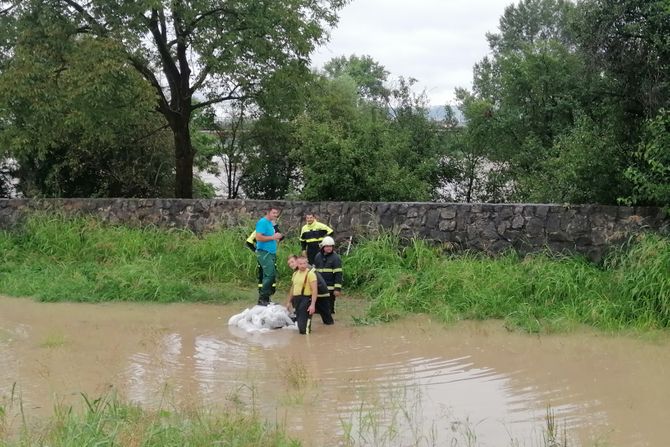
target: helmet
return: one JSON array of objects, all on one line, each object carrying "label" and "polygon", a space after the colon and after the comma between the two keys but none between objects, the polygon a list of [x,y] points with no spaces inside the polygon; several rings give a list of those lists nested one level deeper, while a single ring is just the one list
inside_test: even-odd
[{"label": "helmet", "polygon": [[329,236],[325,236],[327,237],[324,237],[320,244],[319,243],[320,247],[329,246],[334,246],[335,244],[335,242],[333,238]]}]

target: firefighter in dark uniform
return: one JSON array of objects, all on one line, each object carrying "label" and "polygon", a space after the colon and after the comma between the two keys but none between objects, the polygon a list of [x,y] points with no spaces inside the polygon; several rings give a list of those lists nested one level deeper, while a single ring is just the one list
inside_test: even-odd
[{"label": "firefighter in dark uniform", "polygon": [[320,244],[321,250],[316,254],[314,266],[327,283],[330,296],[330,313],[335,314],[335,303],[336,297],[340,295],[342,287],[342,265],[340,257],[334,250],[335,241],[331,236],[326,236]]},{"label": "firefighter in dark uniform", "polygon": [[320,248],[320,244],[326,236],[332,236],[333,232],[333,229],[317,220],[315,214],[311,213],[305,215],[307,223],[302,228],[300,236],[301,247],[303,256],[306,256],[310,265],[314,264],[315,257]]}]

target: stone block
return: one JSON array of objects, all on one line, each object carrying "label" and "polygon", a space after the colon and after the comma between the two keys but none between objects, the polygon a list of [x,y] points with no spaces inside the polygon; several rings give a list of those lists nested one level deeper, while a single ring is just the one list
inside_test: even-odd
[{"label": "stone block", "polygon": [[539,205],[536,207],[535,214],[536,216],[541,218],[545,218],[548,214],[549,213],[550,207],[546,205]]},{"label": "stone block", "polygon": [[531,217],[526,223],[525,228],[526,234],[532,237],[535,237],[544,234],[544,223],[541,218],[535,217]]},{"label": "stone block", "polygon": [[511,222],[505,220],[499,223],[496,228],[499,235],[503,235],[511,226]]},{"label": "stone block", "polygon": [[456,209],[450,207],[450,208],[443,209],[440,211],[440,215],[441,219],[454,219],[456,216]]},{"label": "stone block", "polygon": [[574,215],[571,220],[567,222],[565,229],[567,233],[573,236],[584,235],[582,234],[590,233],[591,229],[590,221],[586,215]]},{"label": "stone block", "polygon": [[515,216],[512,221],[511,226],[512,229],[519,229],[523,228],[525,222],[524,218],[520,215],[515,215]]},{"label": "stone block", "polygon": [[498,217],[501,219],[507,219],[511,218],[514,214],[514,209],[510,206],[505,206],[500,209],[497,213]]},{"label": "stone block", "polygon": [[491,252],[496,253],[501,253],[506,251],[512,248],[512,243],[509,241],[502,239],[498,239],[491,245],[490,250]]},{"label": "stone block", "polygon": [[442,231],[454,231],[456,228],[456,221],[454,220],[442,220],[439,224],[439,230]]},{"label": "stone block", "polygon": [[574,240],[565,232],[563,231],[555,231],[553,232],[548,232],[547,235],[547,240],[551,241],[562,242],[566,242]]},{"label": "stone block", "polygon": [[433,228],[437,228],[440,218],[439,213],[440,215],[439,210],[435,209],[429,209],[425,214],[425,225],[428,227]]}]

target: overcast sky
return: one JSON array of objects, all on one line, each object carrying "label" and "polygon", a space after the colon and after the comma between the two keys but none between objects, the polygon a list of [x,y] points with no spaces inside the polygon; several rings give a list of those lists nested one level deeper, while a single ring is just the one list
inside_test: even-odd
[{"label": "overcast sky", "polygon": [[322,68],[324,63],[336,56],[368,55],[384,66],[390,73],[389,80],[401,76],[419,79],[419,90],[425,89],[432,105],[441,105],[451,101],[455,87],[471,87],[473,65],[489,53],[485,33],[497,31],[498,22],[504,10],[513,0],[354,0],[340,12],[340,21],[338,27],[332,31],[330,42],[317,50],[312,59],[314,67]]}]

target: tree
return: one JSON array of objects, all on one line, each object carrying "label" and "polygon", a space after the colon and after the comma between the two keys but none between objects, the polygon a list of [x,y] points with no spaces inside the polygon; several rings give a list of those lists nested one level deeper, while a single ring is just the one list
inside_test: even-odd
[{"label": "tree", "polygon": [[387,80],[389,73],[385,68],[371,57],[366,55],[360,57],[355,55],[348,56],[350,57],[341,56],[332,59],[325,64],[323,69],[326,76],[332,79],[344,76],[348,76],[357,84],[358,94],[362,99],[370,101],[376,101],[383,103],[389,101],[390,91],[385,84]]},{"label": "tree", "polygon": [[[310,53],[326,36],[326,28],[336,23],[336,11],[344,5],[345,0],[284,0],[250,1],[198,0],[145,0],[129,1],[95,0],[84,2],[73,0],[18,0],[1,3],[0,9],[11,8],[7,16],[14,18],[45,11],[48,18],[57,17],[63,25],[62,41],[72,40],[84,34],[114,43],[152,88],[157,100],[156,110],[161,114],[173,135],[175,167],[175,196],[191,198],[193,185],[193,165],[195,153],[191,138],[190,122],[194,111],[205,106],[253,95],[264,77],[293,60],[306,64]],[[194,98],[201,98],[196,104]]]},{"label": "tree", "polygon": [[629,204],[664,206],[666,210],[670,210],[670,113],[662,109],[656,117],[646,122],[643,131],[643,138],[635,154],[636,164],[628,168],[625,173],[626,177],[634,184],[633,193],[622,201]]},{"label": "tree", "polygon": [[[464,89],[456,89],[456,96],[459,109],[465,121],[464,127],[458,127],[453,120],[446,122],[445,155],[441,161],[441,197],[450,201],[479,202],[505,201],[509,193],[509,168],[505,156],[500,153],[499,146],[505,147],[509,143],[505,141],[505,122],[500,120],[500,115],[494,113],[494,106],[487,100],[479,98]],[[453,115],[453,111],[448,111],[447,116]]]},{"label": "tree", "polygon": [[48,18],[43,11],[35,11],[22,17],[17,23],[24,31],[12,49],[12,55],[0,74],[0,146],[12,149],[5,154],[15,161],[10,173],[19,179],[18,189],[26,196],[126,196],[130,197],[163,196],[172,188],[172,147],[158,115],[153,111],[155,99],[136,72],[127,64],[115,45],[107,40],[84,36],[71,40],[61,40],[63,29],[56,16]]},{"label": "tree", "polygon": [[[613,103],[604,100],[602,92],[609,82],[601,70],[593,70],[590,65],[595,57],[584,50],[578,25],[581,17],[592,2],[573,3],[560,0],[523,0],[516,5],[509,6],[500,21],[499,33],[487,35],[491,49],[491,55],[475,66],[474,93],[477,99],[488,102],[490,119],[478,124],[489,127],[488,133],[495,136],[495,145],[490,145],[486,159],[504,164],[508,184],[513,186],[512,199],[518,200],[591,202],[612,203],[629,184],[623,180],[622,173],[627,164],[626,150],[615,134],[618,126],[611,123],[619,113]],[[467,138],[464,144],[477,144],[477,139]]]},{"label": "tree", "polygon": [[[225,190],[225,196],[229,199],[234,199],[239,197],[242,177],[242,165],[245,155],[246,140],[248,139],[248,119],[245,101],[232,101],[224,111],[218,114],[211,106],[200,109],[195,113],[192,124],[195,131],[193,141],[196,152],[195,166],[199,172],[205,172],[218,178]],[[218,116],[223,113],[223,117]]]},{"label": "tree", "polygon": [[635,151],[641,135],[641,129],[646,121],[655,117],[661,109],[670,107],[670,46],[667,39],[670,34],[670,14],[667,0],[593,0],[582,4],[574,25],[576,38],[580,49],[584,54],[592,77],[597,77],[601,80],[594,91],[595,100],[607,115],[607,120],[616,120],[619,140],[627,146],[631,154]]},{"label": "tree", "polygon": [[622,162],[626,157],[625,147],[616,139],[616,131],[610,127],[614,123],[597,123],[591,118],[583,114],[577,117],[575,125],[557,138],[549,156],[542,160],[535,174],[526,179],[529,200],[537,202],[572,203],[616,203],[618,198],[630,190],[631,184],[625,177]]},{"label": "tree", "polygon": [[397,88],[391,91],[388,102],[381,104],[375,100],[367,100],[360,96],[359,84],[350,76],[331,77],[322,75],[316,77],[310,86],[305,111],[295,119],[297,143],[291,157],[298,163],[302,175],[300,197],[309,200],[427,201],[433,197],[438,180],[439,140],[437,136],[437,126],[428,117],[423,95],[416,96],[411,91],[411,81],[400,80]]},{"label": "tree", "polygon": [[296,118],[305,111],[307,101],[315,75],[302,64],[292,63],[283,67],[264,80],[260,93],[255,98],[255,108],[250,111],[249,115],[251,119],[242,170],[244,174],[241,180],[242,188],[248,197],[267,200],[284,198],[295,195],[299,188],[300,176],[297,163],[292,154],[297,144],[296,127]]}]

